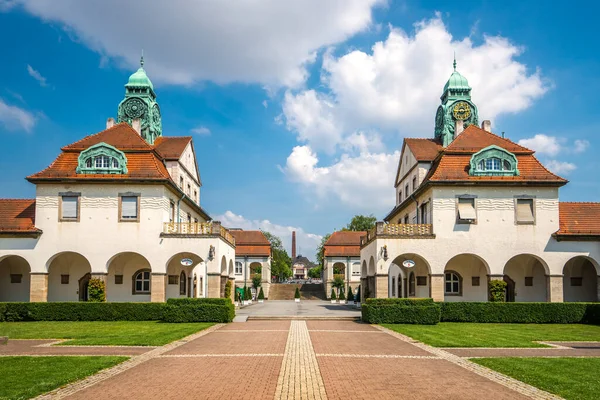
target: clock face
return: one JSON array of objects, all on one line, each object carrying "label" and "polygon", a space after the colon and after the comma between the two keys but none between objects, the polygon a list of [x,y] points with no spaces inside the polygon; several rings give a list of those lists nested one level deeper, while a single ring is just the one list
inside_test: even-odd
[{"label": "clock face", "polygon": [[153,107],[153,112],[152,117],[154,125],[155,124],[159,124],[161,123],[161,119],[160,110],[157,103]]},{"label": "clock face", "polygon": [[441,128],[444,122],[444,112],[442,107],[440,106],[439,106],[436,113],[435,121],[436,127]]},{"label": "clock face", "polygon": [[456,120],[467,120],[471,115],[471,109],[470,105],[466,102],[465,101],[461,101],[457,103],[456,103],[453,108],[453,115]]},{"label": "clock face", "polygon": [[136,118],[140,118],[144,113],[146,107],[145,103],[141,100],[137,98],[132,98],[125,103],[124,108],[125,113],[128,117],[133,119]]}]

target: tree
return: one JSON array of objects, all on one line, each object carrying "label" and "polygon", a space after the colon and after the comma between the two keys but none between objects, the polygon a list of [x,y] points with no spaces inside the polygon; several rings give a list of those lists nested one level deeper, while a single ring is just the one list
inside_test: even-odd
[{"label": "tree", "polygon": [[318,279],[321,277],[322,267],[320,266],[319,266],[309,269],[308,274],[309,277],[314,279]]},{"label": "tree", "polygon": [[354,295],[352,289],[352,287],[350,286],[348,286],[348,293],[347,297],[349,301],[354,301]]},{"label": "tree", "polygon": [[300,292],[298,287],[296,287],[295,294],[295,299],[300,299]]},{"label": "tree", "polygon": [[283,246],[282,242],[280,238],[266,231],[262,231],[271,244],[272,257],[271,268],[271,274],[277,277],[281,280],[292,276],[291,263],[291,259],[286,251]]},{"label": "tree", "polygon": [[264,294],[263,289],[261,286],[258,296],[258,300],[264,300]]},{"label": "tree", "polygon": [[261,274],[255,274],[252,278],[252,286],[256,289],[258,289],[261,285],[261,281],[262,279]]},{"label": "tree", "polygon": [[323,236],[321,242],[317,248],[316,258],[318,266],[323,266],[324,256],[324,245],[327,241],[330,238],[331,234],[326,234],[328,235]]},{"label": "tree", "polygon": [[357,292],[355,296],[355,301],[359,303],[361,302],[361,286],[358,286]]},{"label": "tree", "polygon": [[346,300],[346,297],[345,296],[343,287],[341,287],[339,293],[339,297],[338,295],[339,300]]},{"label": "tree", "polygon": [[334,289],[332,288],[330,297],[332,301],[333,300],[337,300],[337,297]]},{"label": "tree", "polygon": [[344,284],[344,280],[342,277],[338,276],[336,277],[335,277],[332,283],[332,287],[333,287],[339,290],[341,290],[343,291]]},{"label": "tree", "polygon": [[106,302],[106,296],[105,283],[102,279],[96,278],[90,278],[88,285],[88,301],[93,302]]},{"label": "tree", "polygon": [[232,284],[230,280],[227,280],[225,287],[224,294],[224,298],[230,298],[231,296]]},{"label": "tree", "polygon": [[376,222],[377,218],[371,214],[371,215],[367,216],[361,215],[355,215],[350,222],[343,230],[348,231],[367,231],[375,227]]}]

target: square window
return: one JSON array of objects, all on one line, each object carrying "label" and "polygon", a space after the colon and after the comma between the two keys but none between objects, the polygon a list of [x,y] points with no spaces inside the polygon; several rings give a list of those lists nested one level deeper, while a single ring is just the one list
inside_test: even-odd
[{"label": "square window", "polygon": [[67,195],[61,197],[61,220],[71,220],[75,221],[78,220],[79,208],[79,196],[65,196]]},{"label": "square window", "polygon": [[121,196],[121,220],[134,221],[138,219],[138,212],[139,196]]},{"label": "square window", "polygon": [[123,284],[123,275],[115,275],[115,282],[113,283],[118,284]]},{"label": "square window", "polygon": [[417,276],[416,280],[417,286],[427,286],[427,276]]},{"label": "square window", "polygon": [[10,280],[11,284],[20,284],[22,281],[22,274],[10,274]]},{"label": "square window", "polygon": [[533,199],[517,199],[516,204],[516,220],[517,224],[535,224],[534,208],[534,204]]},{"label": "square window", "polygon": [[533,277],[525,277],[525,286],[533,286]]},{"label": "square window", "polygon": [[571,286],[582,286],[582,277],[572,277],[570,278]]},{"label": "square window", "polygon": [[458,198],[458,223],[475,223],[476,219],[475,198]]},{"label": "square window", "polygon": [[178,278],[180,278],[176,275],[169,275],[168,278],[168,284],[171,285],[177,285],[179,283]]},{"label": "square window", "polygon": [[71,277],[67,274],[63,274],[62,276],[61,274],[61,284],[69,284],[69,277]]},{"label": "square window", "polygon": [[476,277],[472,277],[472,286],[480,286],[480,277],[478,276]]}]

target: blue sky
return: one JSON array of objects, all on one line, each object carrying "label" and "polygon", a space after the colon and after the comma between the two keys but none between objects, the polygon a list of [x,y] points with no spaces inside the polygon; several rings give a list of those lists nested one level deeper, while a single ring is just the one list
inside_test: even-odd
[{"label": "blue sky", "polygon": [[4,149],[0,164],[1,197],[34,197],[34,187],[23,178],[46,167],[59,153],[60,147],[102,129],[108,117],[114,116],[128,77],[136,69],[142,47],[145,53],[145,68],[154,83],[163,114],[163,133],[170,136],[193,135],[203,182],[201,203],[211,215],[231,226],[268,229],[281,236],[289,247],[290,230],[298,229],[300,250],[311,257],[320,236],[345,225],[355,213],[373,214],[381,219],[394,205],[393,178],[403,137],[432,137],[434,115],[444,83],[452,71],[452,54],[457,53],[458,70],[469,79],[481,119],[492,119],[493,130],[532,148],[548,167],[571,181],[560,193],[563,201],[597,201],[600,196],[598,178],[598,105],[600,58],[596,41],[600,28],[582,18],[581,9],[594,16],[600,7],[591,2],[570,2],[570,7],[550,7],[534,1],[409,2],[365,0],[239,2],[236,8],[217,0],[195,1],[150,2],[142,9],[113,0],[98,1],[0,0],[0,77],[0,133]]}]

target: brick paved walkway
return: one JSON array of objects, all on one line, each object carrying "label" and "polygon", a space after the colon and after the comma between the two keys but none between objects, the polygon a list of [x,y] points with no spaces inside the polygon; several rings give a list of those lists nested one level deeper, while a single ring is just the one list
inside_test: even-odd
[{"label": "brick paved walkway", "polygon": [[433,399],[556,399],[557,397],[487,369],[442,349],[435,349],[383,328],[347,321],[279,321],[253,321],[216,326],[181,340],[134,357],[127,362],[45,396],[42,398],[97,399],[237,399]]}]

